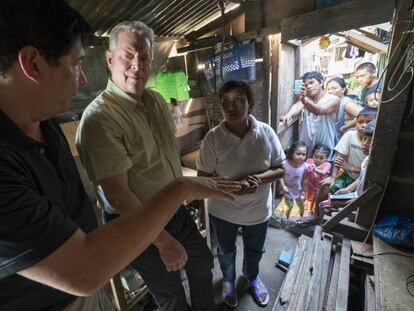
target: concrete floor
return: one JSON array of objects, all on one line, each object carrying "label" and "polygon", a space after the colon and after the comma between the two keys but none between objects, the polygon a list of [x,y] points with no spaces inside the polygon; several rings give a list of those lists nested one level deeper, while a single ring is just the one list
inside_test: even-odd
[{"label": "concrete floor", "polygon": [[[215,266],[213,270],[213,281],[215,293],[215,301],[218,308],[214,311],[237,310],[241,311],[264,310],[272,310],[276,298],[281,285],[286,274],[274,266],[282,250],[294,250],[296,246],[298,237],[297,236],[282,229],[278,229],[269,227],[266,243],[266,251],[262,258],[260,265],[260,275],[263,282],[268,288],[270,296],[270,301],[267,307],[263,308],[258,306],[253,299],[249,288],[241,276],[241,271],[243,255],[243,248],[241,236],[238,237],[237,244],[238,249],[236,267],[238,276],[236,281],[239,304],[236,309],[227,308],[222,299],[222,275],[217,257],[215,259]],[[144,305],[137,304],[132,310],[137,311],[152,311],[159,310],[151,303]],[[184,287],[188,286],[184,281]]]},{"label": "concrete floor", "polygon": [[[243,255],[243,249],[241,237],[239,235],[237,242],[238,251],[237,256],[237,290],[239,301],[239,306],[235,309],[241,311],[264,310],[272,310],[276,298],[280,287],[286,274],[274,266],[282,250],[290,250],[294,251],[297,241],[297,236],[282,229],[278,229],[269,227],[266,243],[266,253],[264,254],[260,264],[260,276],[263,282],[268,288],[270,296],[270,301],[267,307],[263,308],[258,306],[253,299],[248,286],[242,277],[241,271]],[[218,310],[233,310],[226,307],[222,301],[222,276],[217,257],[215,260],[215,266],[213,270],[213,281],[215,292],[215,300],[218,306]]]}]

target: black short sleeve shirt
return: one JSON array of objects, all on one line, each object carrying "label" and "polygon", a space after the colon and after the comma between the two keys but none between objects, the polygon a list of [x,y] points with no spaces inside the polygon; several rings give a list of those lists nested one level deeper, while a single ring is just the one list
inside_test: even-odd
[{"label": "black short sleeve shirt", "polygon": [[53,252],[69,238],[79,228],[85,232],[89,232],[96,227],[96,218],[91,204],[82,184],[73,158],[66,140],[57,123],[52,120],[41,121],[41,127],[46,143],[39,143],[26,135],[0,111],[0,310],[59,310],[72,301],[75,297],[36,282],[31,281],[15,273],[37,263]]}]

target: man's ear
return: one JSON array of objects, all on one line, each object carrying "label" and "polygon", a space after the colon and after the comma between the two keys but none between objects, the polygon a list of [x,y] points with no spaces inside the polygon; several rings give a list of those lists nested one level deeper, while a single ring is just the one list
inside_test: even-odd
[{"label": "man's ear", "polygon": [[106,59],[107,65],[110,71],[112,68],[112,61],[113,57],[111,52],[110,51],[106,51],[105,55]]},{"label": "man's ear", "polygon": [[25,46],[19,51],[18,58],[19,63],[23,73],[29,79],[36,83],[42,83],[42,74],[41,65],[46,62],[43,57],[35,47],[29,46]]}]

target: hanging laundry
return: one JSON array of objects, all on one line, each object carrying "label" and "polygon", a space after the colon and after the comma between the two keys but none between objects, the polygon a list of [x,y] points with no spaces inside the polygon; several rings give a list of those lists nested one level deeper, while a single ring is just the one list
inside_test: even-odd
[{"label": "hanging laundry", "polygon": [[350,44],[348,44],[346,50],[345,54],[345,58],[355,58],[359,56],[359,49],[356,47]]}]

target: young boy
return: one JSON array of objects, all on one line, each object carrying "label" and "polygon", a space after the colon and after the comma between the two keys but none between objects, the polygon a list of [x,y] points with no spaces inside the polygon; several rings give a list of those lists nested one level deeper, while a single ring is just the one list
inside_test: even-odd
[{"label": "young boy", "polygon": [[350,131],[345,133],[336,146],[335,149],[337,156],[335,160],[335,164],[333,169],[332,176],[336,176],[335,182],[331,187],[330,193],[333,193],[347,186],[356,180],[359,175],[362,162],[365,157],[362,150],[362,140],[367,122],[368,123],[376,117],[376,111],[366,108],[357,115],[356,131]]},{"label": "young boy", "polygon": [[[360,173],[361,165],[365,157],[363,151],[363,138],[366,125],[376,117],[376,111],[371,109],[365,108],[357,115],[356,131],[349,131],[344,134],[338,143],[335,148],[337,154],[331,176],[326,178],[321,182],[321,186],[317,195],[315,206],[319,206],[320,202],[327,199],[329,193],[335,194],[339,190],[348,186],[354,182],[359,177]],[[304,226],[319,222],[321,216],[319,212],[318,214],[298,221],[298,225]]]},{"label": "young boy", "polygon": [[[332,209],[332,205],[339,206],[344,206],[350,202],[341,200],[337,203],[334,203],[335,199],[338,199],[336,195],[350,194],[354,194],[354,198],[360,196],[363,191],[364,187],[366,173],[369,161],[369,155],[371,148],[372,143],[372,139],[376,124],[376,120],[372,120],[367,124],[365,128],[364,133],[362,140],[362,150],[365,156],[365,157],[361,165],[361,172],[359,177],[352,183],[346,187],[339,190],[326,201],[322,202],[322,205],[325,206],[325,210],[333,211],[337,209]],[[330,208],[326,208],[329,204]]]},{"label": "young boy", "polygon": [[364,62],[357,67],[355,72],[355,76],[358,82],[362,87],[360,99],[360,103],[362,107],[366,107],[366,96],[371,93],[380,92],[382,87],[379,82],[380,82],[376,77],[376,68],[374,64],[370,62]]}]

